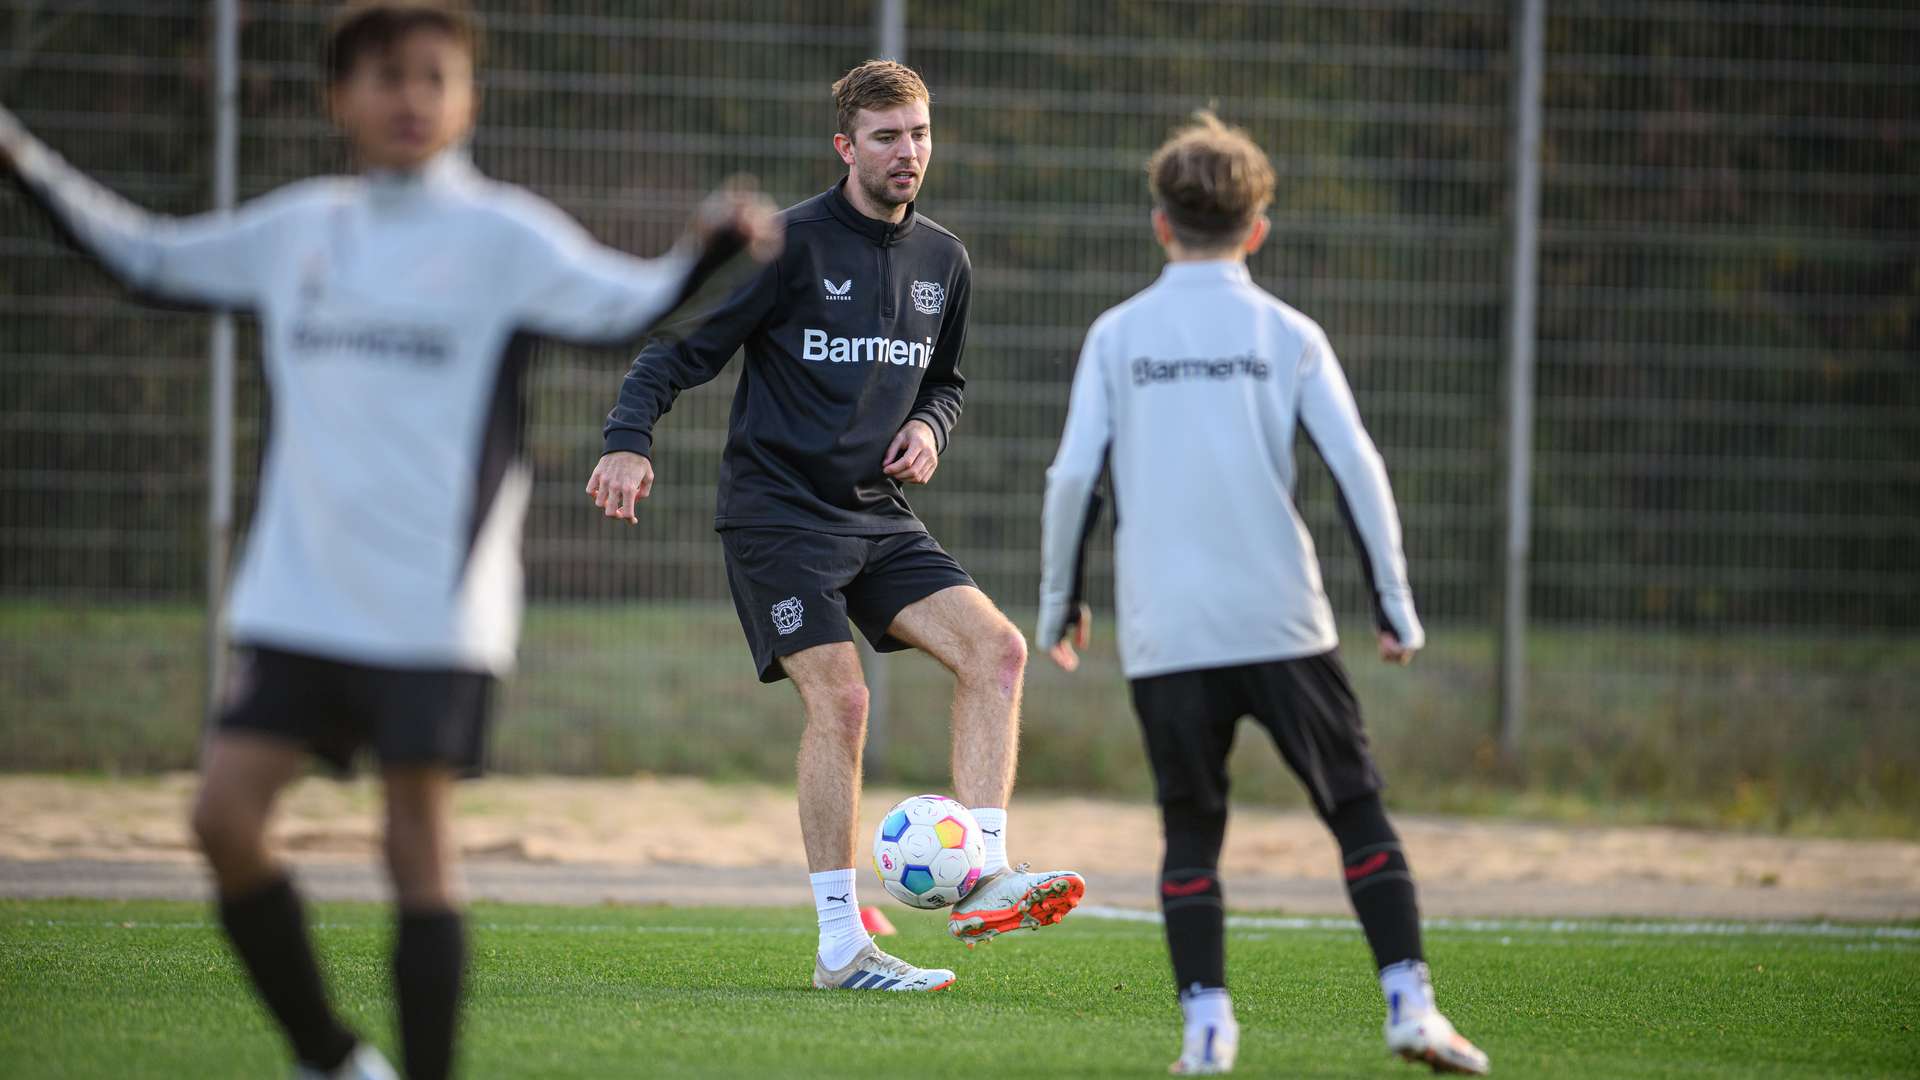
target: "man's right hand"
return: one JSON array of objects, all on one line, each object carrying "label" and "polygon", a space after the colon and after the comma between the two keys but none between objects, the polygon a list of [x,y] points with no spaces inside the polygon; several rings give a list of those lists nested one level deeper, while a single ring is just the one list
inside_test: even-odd
[{"label": "man's right hand", "polygon": [[654,478],[653,465],[648,457],[628,451],[615,451],[603,455],[596,466],[585,489],[597,507],[602,508],[606,517],[623,519],[637,525],[637,502],[649,496]]}]

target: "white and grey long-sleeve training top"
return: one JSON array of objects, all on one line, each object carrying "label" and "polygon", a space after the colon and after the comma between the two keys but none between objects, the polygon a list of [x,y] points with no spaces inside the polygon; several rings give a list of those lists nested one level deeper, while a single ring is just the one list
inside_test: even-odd
[{"label": "white and grey long-sleeve training top", "polygon": [[1314,655],[1335,648],[1338,636],[1311,539],[1293,503],[1295,426],[1303,424],[1332,472],[1363,550],[1381,627],[1412,648],[1425,643],[1407,577],[1399,521],[1384,465],[1362,423],[1343,372],[1319,325],[1257,287],[1240,261],[1171,263],[1152,286],[1102,315],[1088,332],[1073,384],[1064,436],[1048,475],[1043,524],[1043,569],[1036,641],[1045,649],[1062,638],[1077,602],[1079,563],[1101,473],[1109,468],[1115,494],[1118,613],[1122,665],[1129,678]]},{"label": "white and grey long-sleeve training top", "polygon": [[272,402],[259,505],[231,593],[229,619],[235,640],[359,663],[501,672],[514,662],[522,603],[521,530],[529,492],[529,471],[518,459],[521,424],[519,385],[532,336],[601,343],[630,343],[689,288],[694,259],[681,253],[649,262],[601,246],[559,209],[521,189],[489,181],[458,150],[445,153],[418,174],[315,179],[290,185],[227,214],[168,220],[148,214],[74,170],[0,109],[0,137],[25,185],[75,241],[136,292],[176,302],[257,313]]}]

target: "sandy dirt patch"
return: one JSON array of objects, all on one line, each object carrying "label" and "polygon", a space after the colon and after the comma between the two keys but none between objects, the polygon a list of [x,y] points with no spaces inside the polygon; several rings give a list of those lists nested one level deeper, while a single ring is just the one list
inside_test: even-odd
[{"label": "sandy dirt patch", "polygon": [[[1781,838],[1646,827],[1583,828],[1406,815],[1397,819],[1431,914],[1920,918],[1920,843]],[[803,860],[791,792],[767,785],[712,784],[692,779],[491,778],[462,786],[459,834],[477,896],[557,902],[685,902],[690,895],[724,903],[805,902]],[[15,895],[168,895],[200,888],[185,820],[194,779],[175,775],[122,782],[0,776],[0,893]],[[1009,832],[1015,857],[1039,866],[1080,868],[1112,903],[1149,906],[1159,854],[1154,808],[1120,801],[1017,797]],[[1310,814],[1236,808],[1222,873],[1235,906],[1324,912],[1344,909],[1333,843]],[[296,785],[285,801],[275,838],[294,860],[350,897],[377,892],[379,808],[375,785],[312,779]],[[862,837],[866,836],[903,789],[873,788],[863,802]],[[113,864],[183,864],[114,874]]]}]

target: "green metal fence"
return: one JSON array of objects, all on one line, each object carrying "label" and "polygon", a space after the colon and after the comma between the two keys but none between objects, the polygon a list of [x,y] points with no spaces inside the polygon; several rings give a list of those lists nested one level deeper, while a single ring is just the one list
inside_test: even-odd
[{"label": "green metal fence", "polygon": [[[1555,0],[1547,10],[1527,673],[1533,684],[1522,764],[1536,782],[1622,793],[1734,799],[1743,782],[1820,804],[1897,802],[1920,773],[1913,718],[1920,703],[1920,183],[1920,11],[1869,6]],[[905,53],[933,87],[936,148],[921,209],[967,241],[977,273],[966,412],[934,486],[914,498],[931,527],[1006,607],[1024,612],[1035,589],[1039,494],[1083,327],[1156,273],[1142,174],[1143,157],[1187,112],[1210,104],[1265,145],[1281,177],[1273,240],[1252,262],[1258,282],[1321,321],[1343,358],[1399,493],[1417,597],[1435,633],[1422,667],[1363,687],[1382,741],[1437,785],[1491,777],[1503,531],[1502,392],[1511,186],[1513,11],[1508,3],[1428,0],[905,4]],[[205,582],[206,320],[136,307],[67,250],[20,198],[0,196],[0,657],[8,703],[0,766],[189,763],[201,658],[191,625]],[[537,369],[530,451],[539,477],[526,549],[534,611],[498,754],[504,768],[782,774],[798,716],[789,692],[756,686],[731,616],[710,517],[732,375],[685,397],[659,429],[660,485],[636,529],[603,522],[580,495],[626,355],[548,348]],[[556,199],[604,239],[643,253],[664,247],[702,189],[739,170],[793,202],[833,183],[831,79],[877,50],[875,8],[858,2],[490,3],[479,164]],[[0,0],[0,98],[70,158],[145,205],[182,213],[208,204],[210,6],[185,0],[64,4]],[[344,161],[318,109],[317,48],[327,4],[244,3],[239,174],[243,198]],[[1126,708],[1109,665],[1095,684],[1035,675],[1028,727],[1029,780],[1129,790],[1140,778]],[[945,744],[942,676],[909,659],[894,663],[884,770],[937,778]],[[1309,456],[1301,488],[1340,611],[1360,617],[1362,584],[1323,476]],[[239,452],[243,521],[263,408],[250,330],[242,326]],[[1096,598],[1109,596],[1105,549],[1095,552]]]}]

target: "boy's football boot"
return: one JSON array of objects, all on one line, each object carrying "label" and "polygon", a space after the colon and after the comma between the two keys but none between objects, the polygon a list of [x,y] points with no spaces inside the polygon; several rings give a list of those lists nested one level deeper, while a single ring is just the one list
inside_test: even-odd
[{"label": "boy's football boot", "polygon": [[1481,1076],[1489,1073],[1489,1060],[1486,1054],[1456,1031],[1446,1017],[1436,1010],[1387,1020],[1384,1031],[1389,1051],[1411,1062],[1427,1064],[1435,1073],[1449,1073]]},{"label": "boy's football boot", "polygon": [[1231,1072],[1237,1055],[1238,1025],[1230,1021],[1223,1023],[1194,1024],[1186,1025],[1181,1056],[1168,1067],[1171,1075],[1219,1075]]}]

